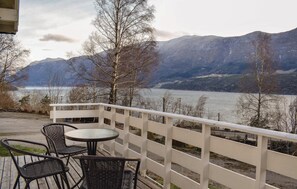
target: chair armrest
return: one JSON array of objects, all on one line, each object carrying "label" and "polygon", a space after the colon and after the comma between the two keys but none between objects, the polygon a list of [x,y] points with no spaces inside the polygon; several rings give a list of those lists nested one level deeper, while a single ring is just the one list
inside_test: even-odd
[{"label": "chair armrest", "polygon": [[[17,139],[12,139],[14,140],[9,140],[11,141],[23,143],[36,145],[37,146],[43,146],[41,147],[45,148],[46,152],[46,154],[49,154],[49,150],[47,146],[45,144],[37,142],[25,140]],[[23,150],[18,149],[12,146],[8,146],[11,148],[15,150],[15,151],[19,151],[19,153],[25,153],[29,155],[33,154],[34,155],[35,153],[28,152]]]}]

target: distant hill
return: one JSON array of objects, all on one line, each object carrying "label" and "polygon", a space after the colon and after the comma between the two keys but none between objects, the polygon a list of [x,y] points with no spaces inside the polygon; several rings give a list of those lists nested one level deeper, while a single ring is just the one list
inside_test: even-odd
[{"label": "distant hill", "polygon": [[[241,74],[245,72],[248,67],[250,54],[254,52],[254,48],[252,43],[256,38],[259,32],[254,32],[246,35],[237,37],[197,36],[186,36],[165,42],[159,43],[159,50],[161,63],[156,73],[155,71],[154,83],[167,82],[171,82],[177,80],[191,79],[196,77],[214,74],[222,75],[223,74]],[[297,67],[297,28],[291,31],[275,34],[271,34],[272,51],[279,70],[295,70]]]},{"label": "distant hill", "polygon": [[[249,61],[250,54],[254,52],[254,48],[252,43],[256,38],[260,30],[246,35],[235,37],[203,36],[185,36],[164,42],[159,42],[157,47],[160,55],[160,63],[153,75],[153,79],[150,83],[150,87],[155,87],[176,89],[199,90],[224,91],[238,91],[238,81],[241,77],[241,74],[246,72],[249,67]],[[270,34],[272,39],[271,44],[274,57],[273,58],[277,63],[277,76],[281,85],[287,88],[280,87],[280,93],[293,94],[297,94],[297,87],[295,83],[297,72],[297,28],[291,31],[274,34]],[[25,70],[29,74],[29,79],[25,85],[38,86],[46,86],[50,77],[50,73],[63,72],[64,78],[64,85],[73,85],[81,82],[71,72],[66,60],[60,59],[47,59],[40,61],[31,63]],[[77,63],[87,63],[85,57],[75,57]]]}]

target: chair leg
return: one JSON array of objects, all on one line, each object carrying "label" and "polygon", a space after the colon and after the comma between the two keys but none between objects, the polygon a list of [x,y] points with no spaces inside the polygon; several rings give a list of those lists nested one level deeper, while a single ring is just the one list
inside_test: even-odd
[{"label": "chair leg", "polygon": [[70,155],[68,155],[66,163],[66,167],[68,164],[70,159]]},{"label": "chair leg", "polygon": [[76,185],[72,186],[72,189],[76,187],[84,180],[84,176],[82,176],[78,182],[74,184]]},{"label": "chair leg", "polygon": [[58,189],[62,189],[60,184],[59,179],[57,175],[55,175],[53,176],[56,184],[58,188]]},{"label": "chair leg", "polygon": [[20,174],[18,172],[18,175],[16,179],[14,184],[13,189],[16,189],[16,187],[19,182]]},{"label": "chair leg", "polygon": [[63,189],[64,189],[64,185],[63,180],[65,182],[67,189],[70,189],[70,186],[67,178],[67,174],[66,173],[62,173],[61,176],[61,180],[63,187]]},{"label": "chair leg", "polygon": [[30,189],[30,186],[29,185],[32,180],[25,180],[26,184],[24,188],[25,189]]}]

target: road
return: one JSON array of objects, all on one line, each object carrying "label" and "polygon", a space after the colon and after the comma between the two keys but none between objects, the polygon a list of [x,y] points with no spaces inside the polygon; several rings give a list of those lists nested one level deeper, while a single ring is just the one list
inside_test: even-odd
[{"label": "road", "polygon": [[18,139],[33,140],[33,141],[45,143],[45,139],[43,135],[41,134],[40,130],[44,124],[52,122],[51,121],[48,115],[44,115],[28,113],[10,112],[0,112],[0,138],[13,138]]}]

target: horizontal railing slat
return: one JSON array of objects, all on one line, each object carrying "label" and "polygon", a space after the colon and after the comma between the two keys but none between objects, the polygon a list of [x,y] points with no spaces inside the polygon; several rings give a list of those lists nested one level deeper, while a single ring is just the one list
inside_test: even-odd
[{"label": "horizontal railing slat", "polygon": [[183,152],[176,150],[172,150],[172,162],[180,165],[196,173],[198,173],[200,174],[202,168],[201,163],[201,159],[198,158],[191,155],[189,155]]},{"label": "horizontal railing slat", "polygon": [[189,178],[175,171],[171,170],[171,177],[172,183],[181,188],[189,189],[200,188],[200,184]]},{"label": "horizontal railing slat", "polygon": [[[256,165],[256,159],[252,157],[257,157],[256,155],[257,151],[255,146],[249,145],[244,144],[230,140],[225,139],[213,136],[211,136],[210,141],[210,150],[215,153],[246,163],[250,164],[251,165]],[[239,153],[233,153],[235,152],[241,152]]]},{"label": "horizontal railing slat", "polygon": [[295,178],[296,180],[297,176],[297,157],[284,154],[281,153],[268,150],[267,155],[267,169],[271,171],[275,172],[288,177]]},{"label": "horizontal railing slat", "polygon": [[209,178],[228,187],[236,189],[248,189],[255,188],[255,180],[249,177],[239,174],[235,172],[219,166],[211,163],[209,165]]}]

